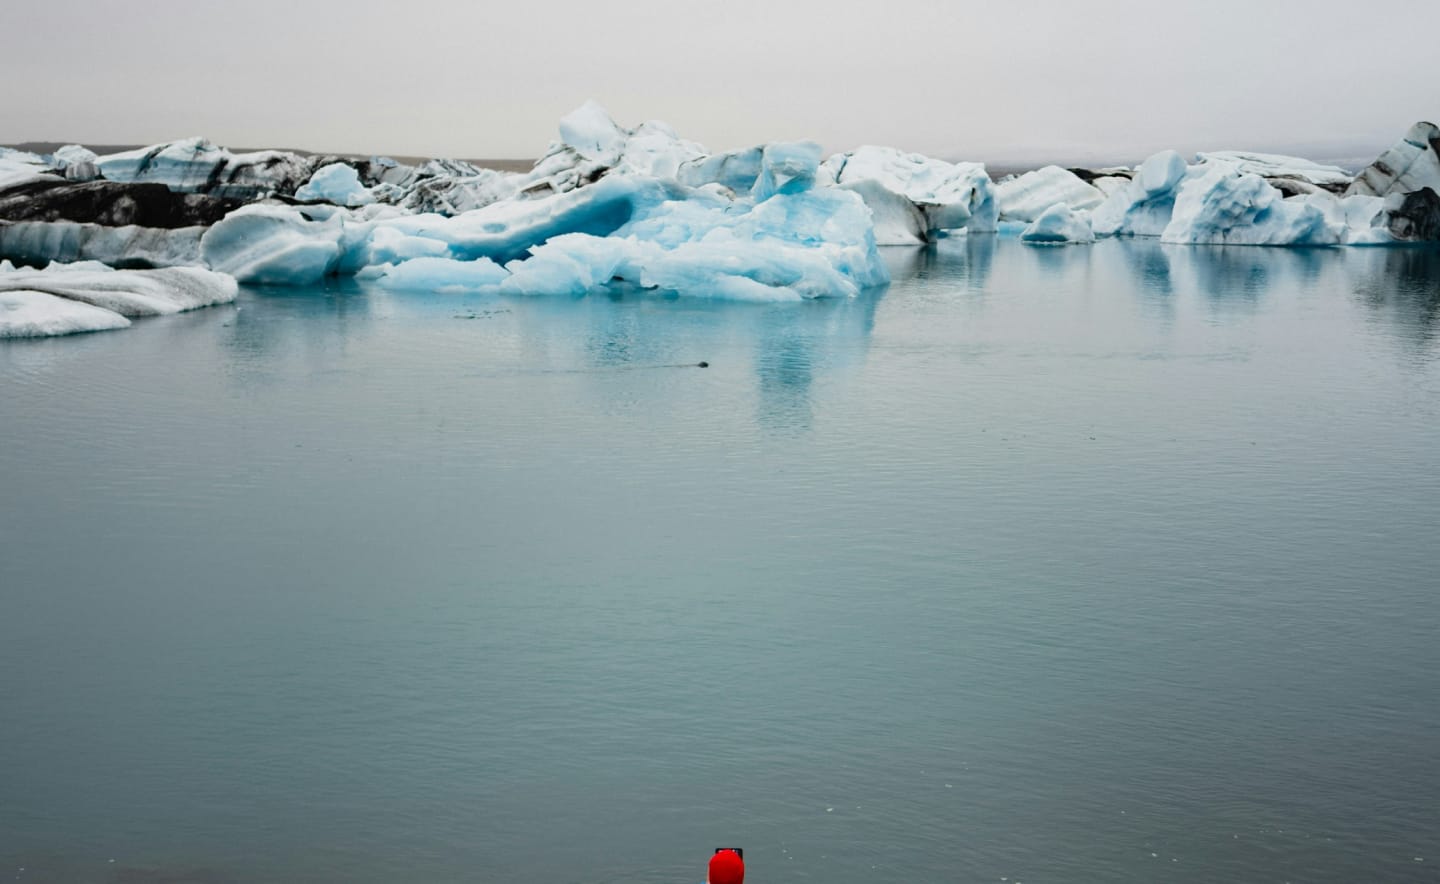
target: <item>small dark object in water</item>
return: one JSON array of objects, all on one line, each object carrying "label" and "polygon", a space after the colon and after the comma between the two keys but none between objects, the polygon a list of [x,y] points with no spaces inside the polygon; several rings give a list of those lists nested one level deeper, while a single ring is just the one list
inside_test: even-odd
[{"label": "small dark object in water", "polygon": [[708,368],[710,364],[706,361],[702,361],[698,363],[697,367],[704,368]]}]

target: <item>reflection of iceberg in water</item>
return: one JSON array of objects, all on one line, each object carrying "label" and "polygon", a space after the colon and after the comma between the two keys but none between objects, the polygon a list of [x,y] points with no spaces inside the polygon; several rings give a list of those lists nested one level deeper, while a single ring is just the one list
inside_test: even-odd
[{"label": "reflection of iceberg in water", "polygon": [[785,432],[809,430],[813,415],[813,383],[817,375],[831,381],[863,366],[874,324],[874,313],[884,293],[871,291],[856,298],[786,305],[771,311],[757,331],[757,344],[754,362],[759,381],[757,419],[762,427],[772,431]]},{"label": "reflection of iceberg in water", "polygon": [[[732,301],[664,298],[649,293],[618,289],[610,293],[592,293],[583,297],[492,297],[484,302],[493,310],[505,312],[506,335],[520,371],[564,374],[592,387],[595,396],[622,408],[633,406],[634,383],[615,384],[615,372],[656,371],[654,404],[665,402],[666,372],[695,368],[700,361],[709,362],[712,381],[746,360],[756,379],[756,419],[765,429],[786,431],[807,429],[811,422],[814,379],[821,377],[832,383],[863,366],[877,306],[885,290],[869,291],[857,297],[757,304]],[[688,382],[680,382],[676,390],[690,389]],[[693,403],[674,403],[676,407],[691,407]]]},{"label": "reflection of iceberg in water", "polygon": [[1274,249],[1244,246],[1200,245],[1186,248],[1168,247],[1172,273],[1179,286],[1199,294],[1217,311],[1224,312],[1240,308],[1252,311],[1261,303],[1269,291],[1278,287],[1302,291],[1314,287],[1326,269],[1336,267],[1342,259],[1339,250],[1316,248]]},{"label": "reflection of iceberg in water", "polygon": [[1430,247],[1347,250],[1346,265],[1352,290],[1360,301],[1388,323],[1398,339],[1414,347],[1424,356],[1430,357],[1435,338],[1436,323],[1440,316],[1440,250]]},{"label": "reflection of iceberg in water", "polygon": [[353,280],[333,280],[324,286],[300,288],[281,286],[242,286],[240,306],[223,338],[224,344],[234,357],[233,370],[252,380],[282,379],[297,368],[288,360],[298,356],[311,371],[328,370],[352,343],[360,330],[368,326],[378,312],[383,312],[386,296],[382,292],[362,291]]}]

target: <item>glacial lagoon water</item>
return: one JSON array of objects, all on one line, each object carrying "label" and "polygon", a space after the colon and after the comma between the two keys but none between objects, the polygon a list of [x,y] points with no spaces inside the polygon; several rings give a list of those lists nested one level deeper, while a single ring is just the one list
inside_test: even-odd
[{"label": "glacial lagoon water", "polygon": [[617,297],[510,299],[377,292],[352,283],[323,290],[247,289],[236,306],[141,322],[127,332],[0,344],[0,874],[24,882],[699,882],[712,847],[743,845],[752,882],[1435,881],[1440,852],[1440,252],[1183,247],[1134,240],[1046,250],[980,237],[889,253],[895,284],[861,300],[768,305]]}]

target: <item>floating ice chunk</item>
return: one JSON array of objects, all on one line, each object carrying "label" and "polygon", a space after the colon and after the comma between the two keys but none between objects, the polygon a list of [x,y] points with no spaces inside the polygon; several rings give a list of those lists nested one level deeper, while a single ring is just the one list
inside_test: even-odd
[{"label": "floating ice chunk", "polygon": [[39,291],[87,304],[130,317],[170,314],[233,301],[237,292],[236,281],[230,276],[196,267],[177,267],[148,270],[116,270],[98,262],[91,261],[72,264],[52,263],[44,269],[12,269],[0,274],[0,291],[27,290]]},{"label": "floating ice chunk", "polygon": [[1065,203],[1056,203],[1045,210],[1019,235],[1022,242],[1037,245],[1092,244],[1095,239],[1087,213],[1072,211]]},{"label": "floating ice chunk", "polygon": [[358,206],[374,202],[375,198],[361,182],[358,171],[350,165],[338,162],[326,165],[316,170],[307,183],[295,191],[295,198],[304,201],[323,201],[343,206]]},{"label": "floating ice chunk", "polygon": [[[739,213],[723,206],[701,207],[682,202],[666,203],[616,233],[667,244],[677,242],[662,254],[642,256],[640,284],[695,296],[732,296],[749,285],[715,287],[716,281],[728,277],[743,277],[774,289],[773,298],[849,297],[890,280],[876,247],[870,212],[859,195],[845,190],[822,188],[794,194],[780,194]],[[706,213],[711,227],[706,231],[700,222]],[[691,234],[686,237],[666,228],[678,228]]]},{"label": "floating ice chunk", "polygon": [[605,109],[593,100],[587,100],[584,104],[561,119],[559,125],[562,143],[576,152],[582,158],[608,166],[618,162],[628,134],[618,126]]},{"label": "floating ice chunk", "polygon": [[376,282],[385,288],[405,290],[427,290],[445,293],[453,292],[493,290],[510,275],[503,267],[486,258],[464,261],[433,257],[413,258],[400,264],[382,264]]},{"label": "floating ice chunk", "polygon": [[1325,214],[1310,203],[1284,201],[1282,194],[1258,175],[1240,174],[1224,163],[1199,167],[1201,173],[1188,179],[1182,184],[1175,199],[1172,216],[1161,237],[1163,242],[1192,244],[1207,243],[1265,245],[1331,245],[1341,242],[1343,229],[1327,224]]},{"label": "floating ice chunk", "polygon": [[853,296],[863,289],[888,282],[888,274],[875,246],[869,211],[861,198],[851,191],[825,188],[778,195],[754,205],[714,198],[691,198],[638,207],[636,218],[607,237],[581,233],[557,236],[531,250],[531,257],[506,264],[512,276],[501,284],[501,290],[519,294],[580,294],[617,281],[691,297],[766,300]]},{"label": "floating ice chunk", "polygon": [[289,194],[310,177],[310,163],[305,158],[289,152],[272,150],[235,154],[202,138],[195,137],[173,142],[99,157],[95,162],[106,180],[125,182],[159,182],[173,190],[247,199],[252,199],[278,192]]},{"label": "floating ice chunk", "polygon": [[1361,172],[1346,191],[1346,195],[1386,196],[1392,193],[1412,193],[1428,187],[1440,194],[1440,127],[1428,122],[1419,122],[1410,128],[1403,139],[1387,150],[1373,163]]},{"label": "floating ice chunk", "polygon": [[1327,189],[1342,190],[1350,184],[1353,176],[1343,168],[1315,163],[1306,159],[1275,154],[1235,151],[1213,151],[1196,154],[1196,160],[1198,164],[1224,163],[1242,174],[1254,174],[1266,178],[1292,179]]},{"label": "floating ice chunk", "polygon": [[38,291],[21,289],[15,290],[0,290],[0,338],[44,337],[123,328],[131,324],[130,320],[112,311]]},{"label": "floating ice chunk", "polygon": [[333,269],[341,255],[341,236],[345,232],[342,214],[320,216],[315,213],[286,206],[252,204],[232,212],[204,233],[201,239],[201,257],[211,268],[230,274],[242,282],[306,285],[318,282]]},{"label": "floating ice chunk", "polygon": [[1187,175],[1187,167],[1182,157],[1171,149],[1154,155],[1145,161],[1129,184],[1111,194],[1091,215],[1092,229],[1097,236],[1123,235],[1136,236],[1160,236],[1170,222],[1177,188]]},{"label": "floating ice chunk", "polygon": [[1104,201],[1104,193],[1067,169],[1051,165],[994,185],[994,197],[1001,220],[1034,221],[1058,202],[1076,210],[1094,209]]},{"label": "floating ice chunk", "polygon": [[885,147],[865,146],[850,153],[834,155],[825,161],[819,174],[821,183],[845,184],[863,180],[874,180],[890,190],[911,200],[925,216],[929,233],[966,228],[972,231],[988,232],[996,229],[997,214],[990,180],[982,164],[970,163],[955,164]]}]

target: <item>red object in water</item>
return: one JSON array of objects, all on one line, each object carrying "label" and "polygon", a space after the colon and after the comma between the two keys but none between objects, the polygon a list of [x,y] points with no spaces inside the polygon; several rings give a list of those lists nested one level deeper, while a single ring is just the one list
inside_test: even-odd
[{"label": "red object in water", "polygon": [[723,849],[714,854],[710,859],[707,880],[709,884],[743,884],[745,869],[742,858],[735,850]]}]

